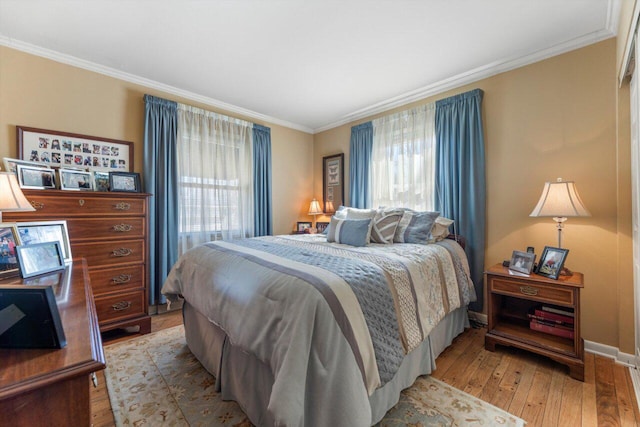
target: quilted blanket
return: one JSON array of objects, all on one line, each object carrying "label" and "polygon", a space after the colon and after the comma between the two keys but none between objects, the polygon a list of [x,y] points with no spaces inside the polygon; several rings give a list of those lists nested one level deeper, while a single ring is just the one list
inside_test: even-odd
[{"label": "quilted blanket", "polygon": [[[446,314],[474,300],[475,296],[464,251],[455,242],[447,240],[431,245],[398,244],[388,245],[374,244],[361,248],[327,242],[323,235],[265,237],[227,242],[211,242],[193,249],[179,259],[161,290],[171,300],[183,297],[200,312],[225,331],[231,343],[252,354],[269,367],[275,377],[269,409],[281,425],[302,425],[307,423],[294,404],[308,394],[319,395],[323,387],[335,394],[335,380],[345,389],[359,391],[343,400],[361,400],[393,378],[405,355],[419,345]],[[354,361],[358,372],[342,368],[345,357]]]}]

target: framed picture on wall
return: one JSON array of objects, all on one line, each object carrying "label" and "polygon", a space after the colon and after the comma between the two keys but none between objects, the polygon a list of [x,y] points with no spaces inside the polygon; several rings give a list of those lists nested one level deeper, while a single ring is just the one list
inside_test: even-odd
[{"label": "framed picture on wall", "polygon": [[324,208],[323,210],[325,214],[333,214],[339,206],[344,205],[344,179],[343,175],[344,161],[344,153],[323,157],[323,190]]},{"label": "framed picture on wall", "polygon": [[133,165],[133,159],[132,142],[58,131],[17,126],[18,155],[21,159],[40,163],[54,168],[65,167],[90,167],[108,171],[132,171]]}]

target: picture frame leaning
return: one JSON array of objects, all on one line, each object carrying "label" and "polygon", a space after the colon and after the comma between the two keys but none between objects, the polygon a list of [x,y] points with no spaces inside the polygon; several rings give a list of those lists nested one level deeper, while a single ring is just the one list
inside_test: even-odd
[{"label": "picture frame leaning", "polygon": [[66,220],[60,220],[58,221],[47,221],[19,222],[15,224],[20,242],[20,244],[24,245],[47,242],[54,241],[59,243],[61,247],[64,261],[67,263],[72,261],[72,256],[67,224]]},{"label": "picture frame leaning", "polygon": [[556,281],[560,275],[564,265],[564,263],[568,254],[569,250],[556,247],[545,246],[536,271],[536,274],[547,277]]}]

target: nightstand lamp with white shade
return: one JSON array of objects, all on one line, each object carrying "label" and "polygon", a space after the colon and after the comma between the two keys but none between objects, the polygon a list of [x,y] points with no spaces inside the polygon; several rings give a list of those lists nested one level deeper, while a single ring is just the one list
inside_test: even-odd
[{"label": "nightstand lamp with white shade", "polygon": [[319,215],[323,214],[323,212],[318,201],[314,198],[311,202],[308,214],[313,216],[312,228],[308,231],[312,234],[313,234],[317,233],[316,222],[316,216]]},{"label": "nightstand lamp with white shade", "polygon": [[15,174],[7,172],[0,172],[0,224],[2,221],[2,212],[29,211],[35,211],[33,207],[24,195],[19,185]]},{"label": "nightstand lamp with white shade", "polygon": [[556,182],[546,182],[539,200],[537,204],[531,213],[529,217],[552,217],[557,224],[558,236],[558,248],[562,248],[562,231],[564,227],[564,223],[568,217],[589,217],[591,215],[584,205],[578,194],[574,181],[564,181],[559,177]]}]

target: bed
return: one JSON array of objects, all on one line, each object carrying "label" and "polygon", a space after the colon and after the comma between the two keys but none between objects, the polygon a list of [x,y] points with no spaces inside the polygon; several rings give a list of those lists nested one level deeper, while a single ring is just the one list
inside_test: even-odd
[{"label": "bed", "polygon": [[323,234],[261,237],[228,242],[210,242],[192,249],[182,256],[170,272],[162,291],[170,301],[184,299],[183,311],[187,344],[206,369],[216,377],[216,387],[224,400],[236,400],[256,426],[370,426],[380,421],[388,410],[397,403],[401,390],[412,385],[416,378],[435,369],[435,359],[468,324],[466,307],[475,297],[467,260],[460,245],[449,238],[433,244],[374,244],[358,247],[328,241]]}]

